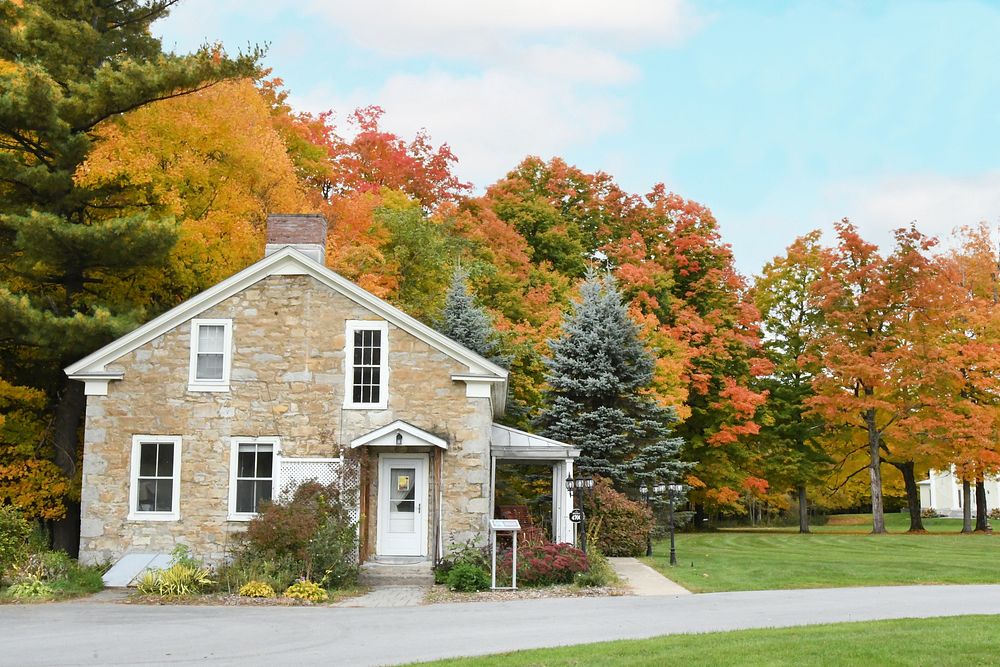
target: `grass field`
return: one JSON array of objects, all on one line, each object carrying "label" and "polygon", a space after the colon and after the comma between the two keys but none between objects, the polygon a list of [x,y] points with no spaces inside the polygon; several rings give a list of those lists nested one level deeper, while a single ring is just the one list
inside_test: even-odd
[{"label": "grass field", "polygon": [[682,533],[677,536],[678,567],[668,565],[669,546],[664,540],[654,545],[654,556],[646,561],[678,583],[695,592],[708,592],[794,588],[919,584],[1000,583],[1000,539],[992,534],[959,535],[961,521],[956,519],[934,519],[926,522],[927,534],[904,534],[909,522],[900,515],[887,515],[888,528],[899,532],[887,535],[870,535],[870,515],[839,515],[828,525],[814,527],[814,534],[800,535],[793,529],[765,529],[724,530],[710,533]]},{"label": "grass field", "polygon": [[430,665],[491,667],[646,666],[679,665],[747,665],[752,666],[817,665],[885,666],[902,665],[995,665],[1000,659],[1000,633],[996,632],[1000,616],[961,616],[947,618],[915,619],[808,626],[803,627],[670,636],[645,640],[623,641],[509,653],[500,655],[425,663]]}]

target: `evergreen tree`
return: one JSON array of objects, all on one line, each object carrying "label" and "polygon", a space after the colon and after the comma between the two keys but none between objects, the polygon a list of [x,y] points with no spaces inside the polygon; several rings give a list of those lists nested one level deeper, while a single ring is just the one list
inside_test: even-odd
[{"label": "evergreen tree", "polygon": [[446,297],[438,330],[445,335],[475,352],[501,366],[508,367],[510,363],[510,357],[501,351],[498,337],[489,316],[483,308],[477,304],[467,285],[468,273],[459,266],[454,270]]},{"label": "evergreen tree", "polygon": [[669,426],[677,421],[673,410],[659,405],[647,392],[653,380],[654,359],[642,343],[638,326],[629,315],[612,277],[601,279],[590,273],[581,289],[581,299],[564,321],[560,338],[550,343],[552,355],[547,362],[547,405],[537,420],[543,434],[581,448],[582,453],[577,465],[582,471],[609,477],[618,485],[677,481],[691,465],[678,460],[682,440],[671,436]]},{"label": "evergreen tree", "polygon": [[[230,59],[209,46],[187,57],[164,53],[149,24],[165,15],[176,0],[26,0],[0,3],[0,313],[3,374],[19,384],[29,384],[47,391],[55,403],[54,439],[55,461],[70,480],[77,478],[78,433],[84,402],[81,383],[65,380],[61,367],[129,330],[145,317],[140,295],[114,296],[104,287],[109,277],[126,277],[134,268],[162,263],[176,238],[175,221],[161,214],[151,196],[123,196],[134,191],[127,179],[88,187],[74,179],[91,151],[99,125],[150,103],[186,94],[226,79],[254,75],[259,52]],[[66,521],[53,532],[56,545],[74,553],[79,530],[73,507]]]}]

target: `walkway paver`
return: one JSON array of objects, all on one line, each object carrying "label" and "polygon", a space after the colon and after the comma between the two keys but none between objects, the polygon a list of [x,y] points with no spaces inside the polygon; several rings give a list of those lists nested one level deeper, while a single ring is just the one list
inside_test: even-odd
[{"label": "walkway paver", "polygon": [[690,595],[690,591],[670,580],[654,569],[634,558],[628,557],[614,557],[608,559],[618,576],[623,579],[634,594],[639,596]]},{"label": "walkway paver", "polygon": [[417,586],[384,586],[375,589],[362,596],[347,599],[332,606],[343,607],[353,607],[357,608],[376,607],[382,608],[391,607],[407,607],[418,606],[422,604],[428,590],[427,587]]}]

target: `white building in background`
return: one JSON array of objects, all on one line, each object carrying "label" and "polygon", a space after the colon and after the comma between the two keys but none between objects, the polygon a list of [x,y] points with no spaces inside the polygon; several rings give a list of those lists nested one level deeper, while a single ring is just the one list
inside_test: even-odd
[{"label": "white building in background", "polygon": [[[961,517],[963,513],[962,481],[954,474],[954,469],[945,471],[930,470],[929,478],[918,483],[920,491],[921,508],[932,508],[943,515]],[[988,477],[985,482],[987,505],[988,511],[1000,507],[1000,479]],[[972,515],[976,516],[975,491],[974,483],[971,489],[971,501]]]}]

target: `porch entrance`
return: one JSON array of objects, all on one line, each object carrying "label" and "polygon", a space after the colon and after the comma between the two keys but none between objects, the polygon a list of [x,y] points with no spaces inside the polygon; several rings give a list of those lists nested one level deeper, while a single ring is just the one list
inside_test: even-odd
[{"label": "porch entrance", "polygon": [[428,497],[428,456],[424,454],[380,454],[379,459],[377,532],[377,542],[376,553],[380,556],[396,556],[423,557],[427,555]]}]

